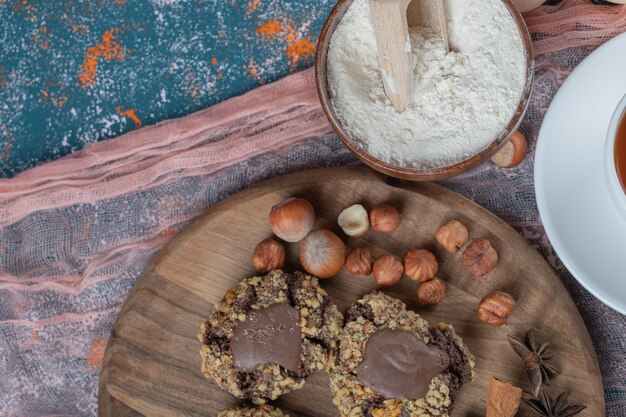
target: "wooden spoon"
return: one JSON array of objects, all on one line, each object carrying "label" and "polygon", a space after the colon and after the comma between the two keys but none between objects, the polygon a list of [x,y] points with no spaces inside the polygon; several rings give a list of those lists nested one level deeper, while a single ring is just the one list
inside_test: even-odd
[{"label": "wooden spoon", "polygon": [[369,0],[372,21],[375,33],[378,52],[378,56],[385,93],[399,113],[404,111],[408,103],[413,82],[412,60],[406,13],[410,0]]},{"label": "wooden spoon", "polygon": [[412,0],[409,5],[407,12],[408,26],[411,27],[419,26],[431,28],[436,33],[443,39],[445,49],[449,53],[449,43],[446,16],[443,0]]},{"label": "wooden spoon", "polygon": [[375,33],[378,52],[378,57],[385,93],[399,113],[405,110],[409,100],[413,84],[413,77],[411,47],[408,29],[409,24],[429,27],[442,36],[446,49],[448,49],[447,27],[443,0],[391,0],[369,0],[372,21]]}]

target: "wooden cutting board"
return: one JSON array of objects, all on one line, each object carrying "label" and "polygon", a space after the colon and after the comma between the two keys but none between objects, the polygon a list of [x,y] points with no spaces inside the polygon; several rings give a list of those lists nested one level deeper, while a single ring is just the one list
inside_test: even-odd
[{"label": "wooden cutting board", "polygon": [[[375,256],[385,251],[401,256],[411,247],[431,249],[440,261],[440,277],[448,283],[448,297],[435,307],[421,307],[415,297],[416,284],[408,279],[384,291],[402,300],[430,321],[452,323],[476,357],[478,378],[459,394],[453,417],[479,417],[485,415],[487,387],[492,375],[528,389],[521,361],[508,346],[507,334],[523,336],[531,326],[540,340],[551,340],[558,353],[554,362],[563,372],[552,381],[552,392],[571,389],[570,401],[588,404],[588,409],[580,416],[605,416],[603,387],[595,352],[580,315],[565,288],[546,262],[521,236],[494,215],[459,195],[434,184],[392,182],[368,169],[342,168],[303,172],[272,180],[238,194],[213,207],[200,219],[189,226],[160,252],[136,283],[115,324],[104,359],[100,380],[99,416],[216,416],[218,412],[238,401],[203,377],[200,371],[199,343],[196,337],[201,323],[208,315],[213,304],[241,279],[255,274],[250,263],[251,251],[258,242],[271,235],[267,219],[270,207],[287,197],[297,196],[309,199],[317,211],[317,227],[326,227],[341,233],[336,224],[337,213],[351,204],[360,203],[369,208],[378,203],[389,201],[402,211],[402,225],[390,236],[371,231],[361,238],[347,240],[349,247],[368,245]],[[486,237],[492,241],[501,259],[495,271],[482,278],[473,278],[460,261],[460,255],[449,254],[435,244],[434,235],[438,227],[451,219],[459,219],[468,226],[471,239]],[[311,376],[303,389],[280,398],[276,404],[293,416],[321,417],[339,415],[332,403],[326,374],[319,373]],[[493,328],[479,322],[475,312],[481,297],[495,289],[505,289],[517,298],[520,306],[504,328]],[[343,272],[338,276],[322,283],[343,312],[357,298],[376,288],[373,278],[353,277]],[[297,244],[288,245],[288,270],[299,268]],[[532,416],[523,406],[518,416]]]}]

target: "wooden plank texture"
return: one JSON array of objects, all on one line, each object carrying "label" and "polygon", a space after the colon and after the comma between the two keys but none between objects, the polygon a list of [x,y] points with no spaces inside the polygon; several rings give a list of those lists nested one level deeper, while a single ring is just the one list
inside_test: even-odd
[{"label": "wooden plank texture", "polygon": [[[430,183],[415,184],[389,180],[367,169],[342,168],[303,172],[272,180],[236,195],[210,209],[205,216],[188,227],[157,256],[134,287],[114,327],[105,356],[100,381],[100,416],[133,415],[130,411],[149,416],[211,416],[238,401],[204,378],[200,371],[199,343],[196,338],[200,324],[207,316],[213,303],[241,279],[253,275],[250,257],[255,244],[271,235],[267,220],[268,208],[289,196],[305,197],[314,204],[317,215],[316,227],[326,227],[339,232],[335,218],[344,207],[358,202],[369,208],[378,203],[391,201],[403,214],[401,227],[391,235],[370,232],[360,238],[347,240],[349,246],[368,245],[375,256],[387,251],[402,256],[411,246],[431,249],[440,261],[439,277],[448,282],[448,296],[441,304],[431,307],[421,307],[415,297],[416,284],[407,279],[384,291],[402,300],[430,321],[452,323],[477,358],[477,380],[465,387],[459,396],[453,416],[464,417],[484,416],[489,378],[496,376],[527,388],[522,363],[507,344],[507,334],[522,336],[532,327],[540,340],[550,340],[559,353],[554,362],[563,372],[552,381],[552,390],[572,390],[571,401],[585,403],[590,407],[585,415],[597,417],[605,414],[602,383],[595,353],[583,322],[569,294],[544,259],[516,232],[497,217],[457,194]],[[501,258],[495,271],[482,278],[473,278],[460,261],[460,254],[451,255],[435,244],[434,235],[438,227],[451,219],[459,219],[468,226],[471,239],[489,237]],[[338,416],[332,404],[327,375],[320,373],[312,376],[303,389],[280,398],[276,403],[293,416]],[[505,289],[517,298],[520,306],[504,328],[493,328],[479,322],[474,312],[481,297],[494,289]],[[353,277],[344,272],[323,284],[343,312],[357,298],[377,287],[371,278]],[[298,268],[297,243],[287,246],[289,270]],[[517,416],[530,417],[528,410],[522,409]],[[123,405],[130,410],[115,414]]]}]

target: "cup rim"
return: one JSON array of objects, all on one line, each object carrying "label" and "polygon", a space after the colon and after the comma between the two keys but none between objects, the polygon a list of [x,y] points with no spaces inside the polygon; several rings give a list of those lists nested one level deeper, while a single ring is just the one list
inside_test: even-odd
[{"label": "cup rim", "polygon": [[327,55],[329,46],[333,33],[349,7],[354,0],[338,0],[323,26],[317,45],[315,65],[316,86],[322,109],[335,133],[348,148],[353,153],[363,162],[378,171],[393,177],[415,181],[436,181],[452,178],[477,166],[489,159],[509,140],[511,136],[519,127],[529,106],[535,75],[535,61],[531,37],[527,26],[521,14],[514,4],[512,0],[502,0],[512,17],[518,29],[523,47],[526,69],[525,84],[517,107],[513,115],[507,124],[485,149],[455,164],[436,168],[422,169],[390,164],[375,157],[366,151],[357,142],[343,127],[335,114],[331,101],[327,77]]},{"label": "cup rim", "polygon": [[615,144],[617,140],[617,133],[622,121],[626,118],[626,96],[625,94],[616,107],[611,119],[607,132],[605,150],[605,174],[610,195],[616,207],[626,221],[626,191],[622,185],[618,177],[615,156]]}]

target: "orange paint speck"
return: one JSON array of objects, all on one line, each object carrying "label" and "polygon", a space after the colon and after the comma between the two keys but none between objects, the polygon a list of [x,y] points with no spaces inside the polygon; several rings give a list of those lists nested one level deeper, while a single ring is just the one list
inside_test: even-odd
[{"label": "orange paint speck", "polygon": [[34,340],[38,338],[38,332],[34,331],[32,332],[31,333],[31,339],[33,339]]},{"label": "orange paint speck", "polygon": [[76,25],[72,25],[72,31],[73,33],[77,33],[80,32],[81,34],[85,34],[89,32],[88,28],[84,25],[84,24],[80,23]]},{"label": "orange paint speck", "polygon": [[218,61],[216,57],[213,57],[211,60],[211,61],[214,66],[218,64]]},{"label": "orange paint speck", "polygon": [[220,80],[223,76],[223,75],[221,71],[220,72],[219,70],[217,75],[219,79],[220,77]]},{"label": "orange paint speck", "polygon": [[122,61],[125,57],[126,53],[124,48],[116,40],[119,34],[119,29],[114,28],[105,32],[100,43],[89,48],[85,55],[81,71],[79,75],[79,79],[83,88],[95,84],[97,77],[97,68],[100,58],[104,58],[108,61],[117,60]]},{"label": "orange paint speck", "polygon": [[250,77],[261,84],[264,84],[264,80],[260,77],[262,77],[264,73],[264,71],[263,67],[259,66],[252,58],[248,63],[247,67],[247,71],[250,75]]},{"label": "orange paint speck", "polygon": [[291,61],[295,64],[302,57],[311,55],[315,53],[315,45],[311,41],[304,39],[294,43],[286,50],[285,54],[293,60]]},{"label": "orange paint speck", "polygon": [[68,99],[66,96],[62,96],[58,98],[52,97],[51,100],[54,105],[58,107],[63,107],[66,103]]},{"label": "orange paint speck", "polygon": [[264,23],[257,28],[256,32],[265,36],[271,36],[275,35],[279,33],[284,29],[282,23],[274,20],[271,20]]},{"label": "orange paint speck", "polygon": [[250,14],[256,10],[260,3],[260,0],[251,0],[248,5],[248,14]]},{"label": "orange paint speck", "polygon": [[116,109],[117,113],[118,113],[132,120],[135,124],[135,128],[139,128],[142,126],[142,122],[138,117],[133,109],[122,110],[121,106],[117,106]]},{"label": "orange paint speck", "polygon": [[27,0],[21,0],[14,4],[13,3],[12,9],[13,11],[17,11],[21,8],[27,4]]},{"label": "orange paint speck", "polygon": [[119,5],[123,5],[126,4],[127,0],[115,0],[115,3]]},{"label": "orange paint speck", "polygon": [[90,369],[97,370],[101,369],[104,354],[105,352],[107,341],[106,339],[96,339],[92,344],[89,350],[86,360],[87,364]]}]

